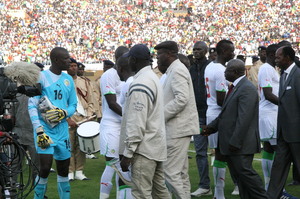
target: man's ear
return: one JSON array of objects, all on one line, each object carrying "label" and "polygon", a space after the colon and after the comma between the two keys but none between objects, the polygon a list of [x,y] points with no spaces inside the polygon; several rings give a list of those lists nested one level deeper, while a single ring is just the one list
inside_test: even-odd
[{"label": "man's ear", "polygon": [[137,63],[137,59],[134,57],[132,57],[132,61],[134,64]]},{"label": "man's ear", "polygon": [[53,59],[55,64],[56,63],[58,62],[58,58],[55,58]]}]

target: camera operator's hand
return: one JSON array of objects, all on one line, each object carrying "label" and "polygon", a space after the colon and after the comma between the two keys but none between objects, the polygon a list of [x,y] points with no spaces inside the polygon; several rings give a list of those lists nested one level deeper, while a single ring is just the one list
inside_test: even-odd
[{"label": "camera operator's hand", "polygon": [[0,131],[0,139],[2,137],[6,137],[6,141],[3,143],[7,143],[8,141],[8,143],[11,142],[12,138],[9,133]]},{"label": "camera operator's hand", "polygon": [[43,127],[41,126],[36,129],[37,137],[37,142],[38,146],[42,148],[43,149],[48,148],[50,145],[51,144],[53,143],[52,139],[45,133]]},{"label": "camera operator's hand", "polygon": [[62,120],[67,116],[67,112],[64,110],[62,109],[56,108],[54,109],[53,109],[46,111],[46,115],[45,116],[48,121],[52,123],[56,123]]}]

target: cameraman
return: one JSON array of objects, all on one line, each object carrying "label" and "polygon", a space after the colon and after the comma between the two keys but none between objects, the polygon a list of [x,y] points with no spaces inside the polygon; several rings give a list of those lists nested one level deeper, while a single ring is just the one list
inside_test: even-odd
[{"label": "cameraman", "polygon": [[[6,141],[4,142],[8,142],[13,138],[8,134],[10,133],[0,131],[0,140],[3,141],[1,140],[6,138]],[[0,199],[2,199],[3,194],[2,190],[3,191],[2,187],[4,184],[3,185],[4,181],[4,180],[3,176],[0,176]],[[1,163],[5,161],[3,159],[2,156],[2,151],[0,151],[0,161]],[[1,171],[3,169],[1,168],[0,168]]]},{"label": "cameraman", "polygon": [[[18,102],[15,105],[15,116],[16,120],[13,132],[17,134],[19,143],[21,144],[25,151],[28,151],[30,156],[31,160],[35,166],[33,169],[32,175],[33,183],[34,184],[34,180],[38,174],[39,171],[35,168],[39,168],[39,161],[38,154],[37,154],[34,142],[33,133],[33,128],[30,117],[28,111],[28,101],[29,97],[24,94],[17,94],[16,98]],[[35,63],[35,65],[39,67],[41,71],[43,71],[44,65],[43,65],[39,63]],[[21,153],[20,161],[22,162],[23,159],[25,154]],[[18,177],[16,174],[13,178],[13,179],[16,183]]]},{"label": "cameraman", "polygon": [[5,136],[7,140],[5,141],[8,142],[12,139],[12,138],[9,133],[0,131],[0,139],[3,139]]}]

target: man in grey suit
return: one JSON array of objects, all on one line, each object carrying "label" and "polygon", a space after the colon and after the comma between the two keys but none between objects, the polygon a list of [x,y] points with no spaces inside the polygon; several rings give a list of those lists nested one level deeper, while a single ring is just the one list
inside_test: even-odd
[{"label": "man in grey suit", "polygon": [[221,114],[203,130],[202,134],[209,135],[218,131],[219,148],[222,155],[224,155],[227,161],[230,171],[236,178],[240,193],[240,197],[243,199],[261,199],[266,198],[266,192],[264,189],[262,181],[260,177],[253,168],[252,165],[254,154],[260,152],[260,141],[258,129],[258,94],[255,87],[245,76],[245,65],[243,61],[235,59],[229,61],[225,71],[225,76],[228,81],[232,82],[222,107]]},{"label": "man in grey suit", "polygon": [[178,46],[176,42],[172,41],[165,41],[154,47],[157,51],[158,67],[161,72],[166,74],[166,77],[163,83],[164,101],[164,110],[166,127],[167,149],[167,160],[164,165],[167,186],[177,199],[186,199],[190,198],[190,185],[188,171],[188,157],[187,153],[192,135],[200,134],[197,109],[195,100],[192,80],[189,72],[185,65],[178,60]]},{"label": "man in grey suit", "polygon": [[276,52],[275,59],[277,66],[281,68],[282,74],[280,79],[278,111],[277,132],[277,146],[276,153],[272,168],[269,186],[267,193],[269,199],[276,199],[280,198],[283,189],[290,169],[291,161],[298,168],[298,172],[300,172],[300,157],[299,153],[300,149],[300,132],[299,134],[300,126],[300,68],[294,62],[295,56],[295,52],[292,47],[287,46],[279,48]]}]

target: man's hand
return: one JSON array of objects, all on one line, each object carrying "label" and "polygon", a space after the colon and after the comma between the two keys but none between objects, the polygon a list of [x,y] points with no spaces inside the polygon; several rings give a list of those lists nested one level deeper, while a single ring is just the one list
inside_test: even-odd
[{"label": "man's hand", "polygon": [[199,133],[204,136],[208,136],[216,132],[215,131],[214,129],[210,127],[205,125],[201,125],[202,130],[203,131]]},{"label": "man's hand", "polygon": [[52,144],[53,143],[52,139],[45,133],[43,127],[41,126],[36,129],[37,135],[37,142],[38,146],[42,148],[43,149],[45,149],[49,147],[51,143]]},{"label": "man's hand", "polygon": [[123,157],[120,163],[121,167],[123,172],[129,171],[129,167],[131,164],[132,159],[130,158],[128,158],[124,156]]},{"label": "man's hand", "polygon": [[11,142],[12,140],[12,138],[9,133],[0,131],[0,139],[2,137],[6,137],[6,139],[4,143],[5,144],[7,144]]},{"label": "man's hand", "polygon": [[56,108],[54,109],[53,109],[46,111],[46,113],[45,118],[51,123],[56,123],[64,119],[67,115],[66,111],[62,109]]},{"label": "man's hand", "polygon": [[71,128],[75,128],[78,127],[77,123],[70,118],[67,119],[68,124]]},{"label": "man's hand", "polygon": [[240,149],[234,146],[229,144],[229,151],[232,152],[236,152]]}]

